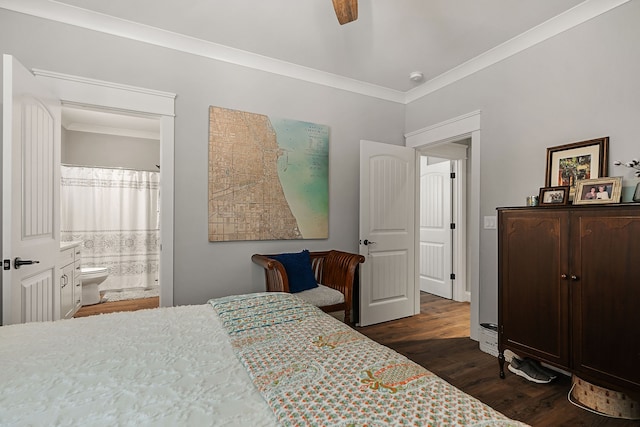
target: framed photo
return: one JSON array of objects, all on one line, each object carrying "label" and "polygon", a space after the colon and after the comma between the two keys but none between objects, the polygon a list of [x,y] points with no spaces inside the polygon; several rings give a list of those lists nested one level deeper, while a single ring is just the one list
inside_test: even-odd
[{"label": "framed photo", "polygon": [[576,183],[580,180],[593,179],[607,176],[608,152],[609,137],[604,137],[596,139],[547,148],[547,157],[545,187],[566,186],[570,187],[569,198],[573,199],[575,193]]},{"label": "framed photo", "polygon": [[620,203],[622,184],[622,177],[606,177],[596,179],[582,180],[577,182],[575,196],[573,202],[575,204],[595,204],[616,203]]},{"label": "framed photo", "polygon": [[569,202],[569,186],[558,186],[556,187],[546,187],[540,188],[539,201],[539,206],[552,205],[567,205]]}]

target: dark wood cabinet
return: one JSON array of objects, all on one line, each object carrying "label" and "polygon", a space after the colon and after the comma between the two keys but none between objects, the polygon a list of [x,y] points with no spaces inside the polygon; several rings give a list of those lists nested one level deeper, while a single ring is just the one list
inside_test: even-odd
[{"label": "dark wood cabinet", "polygon": [[500,375],[504,377],[504,351],[508,349],[521,357],[530,357],[573,373],[594,384],[636,395],[640,392],[640,204],[616,204],[612,205],[517,208],[498,208],[498,333]]}]

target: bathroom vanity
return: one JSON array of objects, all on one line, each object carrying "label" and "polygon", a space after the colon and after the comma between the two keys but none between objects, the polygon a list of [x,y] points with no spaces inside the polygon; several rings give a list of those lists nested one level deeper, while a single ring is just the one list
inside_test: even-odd
[{"label": "bathroom vanity", "polygon": [[81,242],[61,242],[59,261],[60,281],[60,317],[67,319],[73,317],[74,315],[82,305],[81,265],[81,251],[80,253]]}]

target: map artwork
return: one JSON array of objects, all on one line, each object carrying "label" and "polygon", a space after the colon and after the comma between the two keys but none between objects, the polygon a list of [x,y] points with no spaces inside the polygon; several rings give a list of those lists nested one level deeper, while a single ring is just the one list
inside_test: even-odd
[{"label": "map artwork", "polygon": [[208,236],[210,242],[260,240],[328,239],[328,166],[329,126],[305,122],[270,117],[263,115],[211,106],[209,110],[208,207]]}]

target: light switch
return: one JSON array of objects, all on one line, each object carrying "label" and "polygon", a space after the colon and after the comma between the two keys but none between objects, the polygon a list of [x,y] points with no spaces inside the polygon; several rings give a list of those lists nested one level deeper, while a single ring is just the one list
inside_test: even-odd
[{"label": "light switch", "polygon": [[496,229],[497,227],[497,217],[495,216],[484,216],[484,229]]}]

